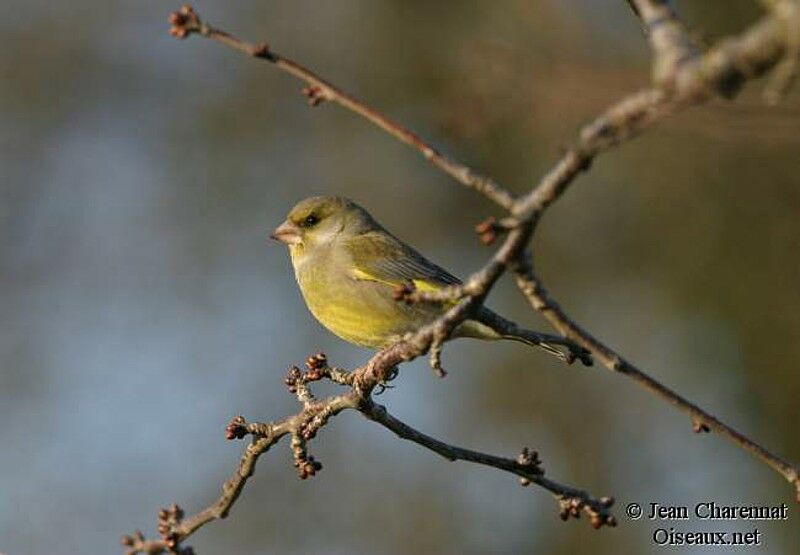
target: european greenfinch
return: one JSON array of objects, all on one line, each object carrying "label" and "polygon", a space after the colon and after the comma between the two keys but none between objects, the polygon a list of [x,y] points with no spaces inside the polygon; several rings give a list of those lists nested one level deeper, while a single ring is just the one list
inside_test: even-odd
[{"label": "european greenfinch", "polygon": [[[302,200],[290,211],[285,221],[273,231],[270,237],[287,245],[297,281],[307,306],[319,322],[338,337],[356,345],[376,349],[383,348],[441,317],[451,304],[430,302],[407,303],[397,301],[397,289],[411,285],[420,291],[431,291],[460,282],[456,277],[430,261],[382,227],[365,209],[345,197],[317,197]],[[451,337],[466,337],[487,340],[510,339],[538,347],[562,359],[568,358],[559,349],[541,340],[536,333],[523,330],[482,306],[473,318],[464,321],[453,330]],[[498,321],[504,323],[502,332],[496,330]],[[509,326],[521,333],[508,333]]]}]

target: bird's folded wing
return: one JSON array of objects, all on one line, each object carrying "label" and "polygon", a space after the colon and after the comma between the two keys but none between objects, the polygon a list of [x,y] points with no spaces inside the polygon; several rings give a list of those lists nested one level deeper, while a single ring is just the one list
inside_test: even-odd
[{"label": "bird's folded wing", "polygon": [[352,264],[351,276],[355,279],[383,283],[395,288],[411,282],[420,290],[436,290],[448,285],[459,284],[460,280],[439,266],[429,261],[416,251],[386,232],[369,232],[348,240],[346,245]]}]

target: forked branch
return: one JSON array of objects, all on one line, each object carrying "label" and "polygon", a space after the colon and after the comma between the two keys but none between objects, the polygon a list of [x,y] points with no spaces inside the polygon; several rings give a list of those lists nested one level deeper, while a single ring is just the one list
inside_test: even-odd
[{"label": "forked branch", "polygon": [[[330,418],[345,410],[355,410],[403,438],[430,450],[451,461],[464,461],[498,469],[518,476],[521,486],[534,484],[550,492],[557,500],[560,517],[565,520],[585,515],[594,528],[617,525],[610,509],[615,501],[610,497],[595,497],[583,490],[559,483],[547,477],[536,452],[523,448],[517,458],[501,457],[451,445],[418,431],[390,414],[385,407],[374,402],[371,396],[372,390],[392,378],[393,372],[391,367],[384,371],[386,365],[417,352],[417,348],[403,341],[385,352],[391,357],[376,361],[377,356],[364,366],[352,372],[330,367],[322,353],[308,358],[305,372],[294,367],[289,370],[285,382],[290,392],[295,395],[303,408],[296,414],[275,422],[265,423],[249,423],[241,416],[234,417],[226,428],[226,439],[252,438],[232,475],[225,483],[218,499],[194,515],[185,518],[183,510],[176,505],[160,510],[158,516],[159,539],[147,539],[141,531],[121,537],[129,555],[138,553],[157,554],[168,552],[188,555],[194,551],[182,543],[200,528],[212,521],[226,517],[253,473],[258,458],[288,435],[298,476],[303,480],[315,475],[323,467],[308,451],[308,444],[327,423]],[[322,380],[329,380],[347,388],[344,393],[317,400],[311,392],[310,384]]]},{"label": "forked branch", "polygon": [[[727,39],[702,52],[665,0],[627,0],[642,22],[653,50],[653,87],[632,94],[617,102],[584,128],[576,141],[528,193],[517,198],[495,181],[440,153],[431,143],[301,65],[271,50],[266,44],[249,43],[204,23],[192,8],[185,6],[170,16],[171,33],[181,39],[197,33],[276,66],[307,83],[303,91],[312,106],[328,100],[349,109],[421,153],[432,164],[466,186],[480,192],[510,213],[504,219],[487,221],[476,228],[483,242],[490,245],[503,235],[503,241],[487,264],[461,284],[429,296],[412,290],[398,293],[397,302],[456,302],[443,317],[374,355],[365,365],[351,372],[329,367],[324,357],[310,357],[305,373],[293,368],[285,382],[303,407],[299,413],[274,423],[248,423],[239,416],[226,428],[228,439],[252,437],[233,476],[227,481],[218,500],[188,519],[177,506],[159,512],[159,540],[146,540],[141,532],[122,538],[130,553],[190,553],[181,543],[204,524],[227,515],[252,473],[259,457],[283,437],[290,436],[295,465],[301,479],[313,476],[322,466],[308,454],[308,444],[333,416],[347,409],[356,410],[400,436],[452,460],[462,460],[497,468],[519,476],[523,485],[533,483],[551,492],[559,501],[562,519],[586,513],[594,527],[616,524],[609,510],[612,498],[596,498],[583,491],[544,478],[537,454],[524,450],[516,460],[481,453],[449,445],[416,430],[392,416],[370,396],[396,374],[398,365],[430,352],[432,365],[441,371],[441,347],[456,326],[481,309],[482,303],[506,269],[515,274],[518,286],[535,310],[540,311],[561,335],[536,335],[565,348],[588,365],[592,356],[608,368],[623,375],[689,415],[695,431],[715,431],[750,452],[794,485],[800,503],[800,477],[797,468],[646,374],[572,320],[547,291],[541,279],[535,274],[528,246],[540,218],[599,154],[633,137],[675,111],[717,96],[731,97],[749,80],[775,70],[783,91],[794,76],[800,44],[800,10],[795,0],[764,0],[770,12],[738,37]],[[346,388],[345,393],[317,401],[308,384],[321,379],[330,379]]]}]

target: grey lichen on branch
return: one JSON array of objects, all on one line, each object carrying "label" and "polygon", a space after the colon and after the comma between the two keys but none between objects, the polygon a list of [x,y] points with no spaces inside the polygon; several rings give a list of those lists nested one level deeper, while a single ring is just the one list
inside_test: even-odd
[{"label": "grey lichen on branch", "polygon": [[[519,288],[535,310],[540,311],[562,336],[551,336],[567,345],[576,345],[610,369],[627,377],[689,415],[695,431],[715,431],[756,456],[793,485],[800,503],[800,475],[797,468],[649,376],[575,322],[548,293],[535,269],[527,247],[543,214],[591,164],[597,155],[631,138],[677,110],[716,96],[733,97],[746,81],[775,70],[784,89],[794,76],[800,41],[800,23],[795,0],[764,0],[771,12],[737,37],[724,40],[702,53],[677,17],[663,0],[627,0],[645,25],[654,53],[653,87],[625,97],[583,128],[577,140],[529,193],[516,198],[498,183],[445,156],[419,136],[295,62],[272,51],[266,44],[251,44],[204,23],[192,8],[185,6],[170,16],[171,33],[179,39],[198,34],[265,61],[306,82],[303,92],[312,107],[329,100],[351,110],[422,154],[435,166],[509,211],[508,217],[488,222],[477,229],[484,243],[492,244],[502,235],[505,239],[486,265],[459,285],[436,295],[401,293],[413,302],[456,301],[443,317],[374,355],[365,365],[351,372],[329,367],[324,357],[310,357],[305,370],[291,369],[285,383],[303,407],[299,413],[271,423],[250,423],[238,416],[226,427],[226,438],[252,438],[218,500],[187,519],[178,507],[159,511],[159,539],[146,540],[141,532],[122,538],[130,553],[191,553],[191,549],[180,545],[201,526],[227,515],[252,474],[259,457],[285,436],[289,436],[299,477],[309,478],[323,468],[308,452],[308,444],[333,416],[347,409],[355,410],[397,434],[452,460],[462,460],[493,467],[518,475],[523,485],[534,483],[556,495],[562,519],[586,514],[593,526],[616,525],[610,510],[613,498],[598,498],[545,477],[536,454],[523,450],[518,459],[507,459],[449,445],[408,427],[371,399],[373,391],[385,385],[396,373],[398,365],[430,352],[432,365],[441,371],[441,348],[455,327],[476,311],[504,271],[513,271]],[[326,378],[346,388],[345,392],[317,401],[308,385]]]}]

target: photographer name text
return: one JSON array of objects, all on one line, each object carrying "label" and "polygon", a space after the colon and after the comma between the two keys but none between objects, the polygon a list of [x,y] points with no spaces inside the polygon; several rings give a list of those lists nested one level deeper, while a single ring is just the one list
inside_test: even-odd
[{"label": "photographer name text", "polygon": [[712,521],[733,521],[737,520],[756,521],[788,520],[788,507],[786,503],[778,505],[724,505],[712,501],[708,502],[700,502],[693,505],[668,505],[655,502],[650,503],[645,517],[650,520],[666,520],[670,521],[698,519]]}]

